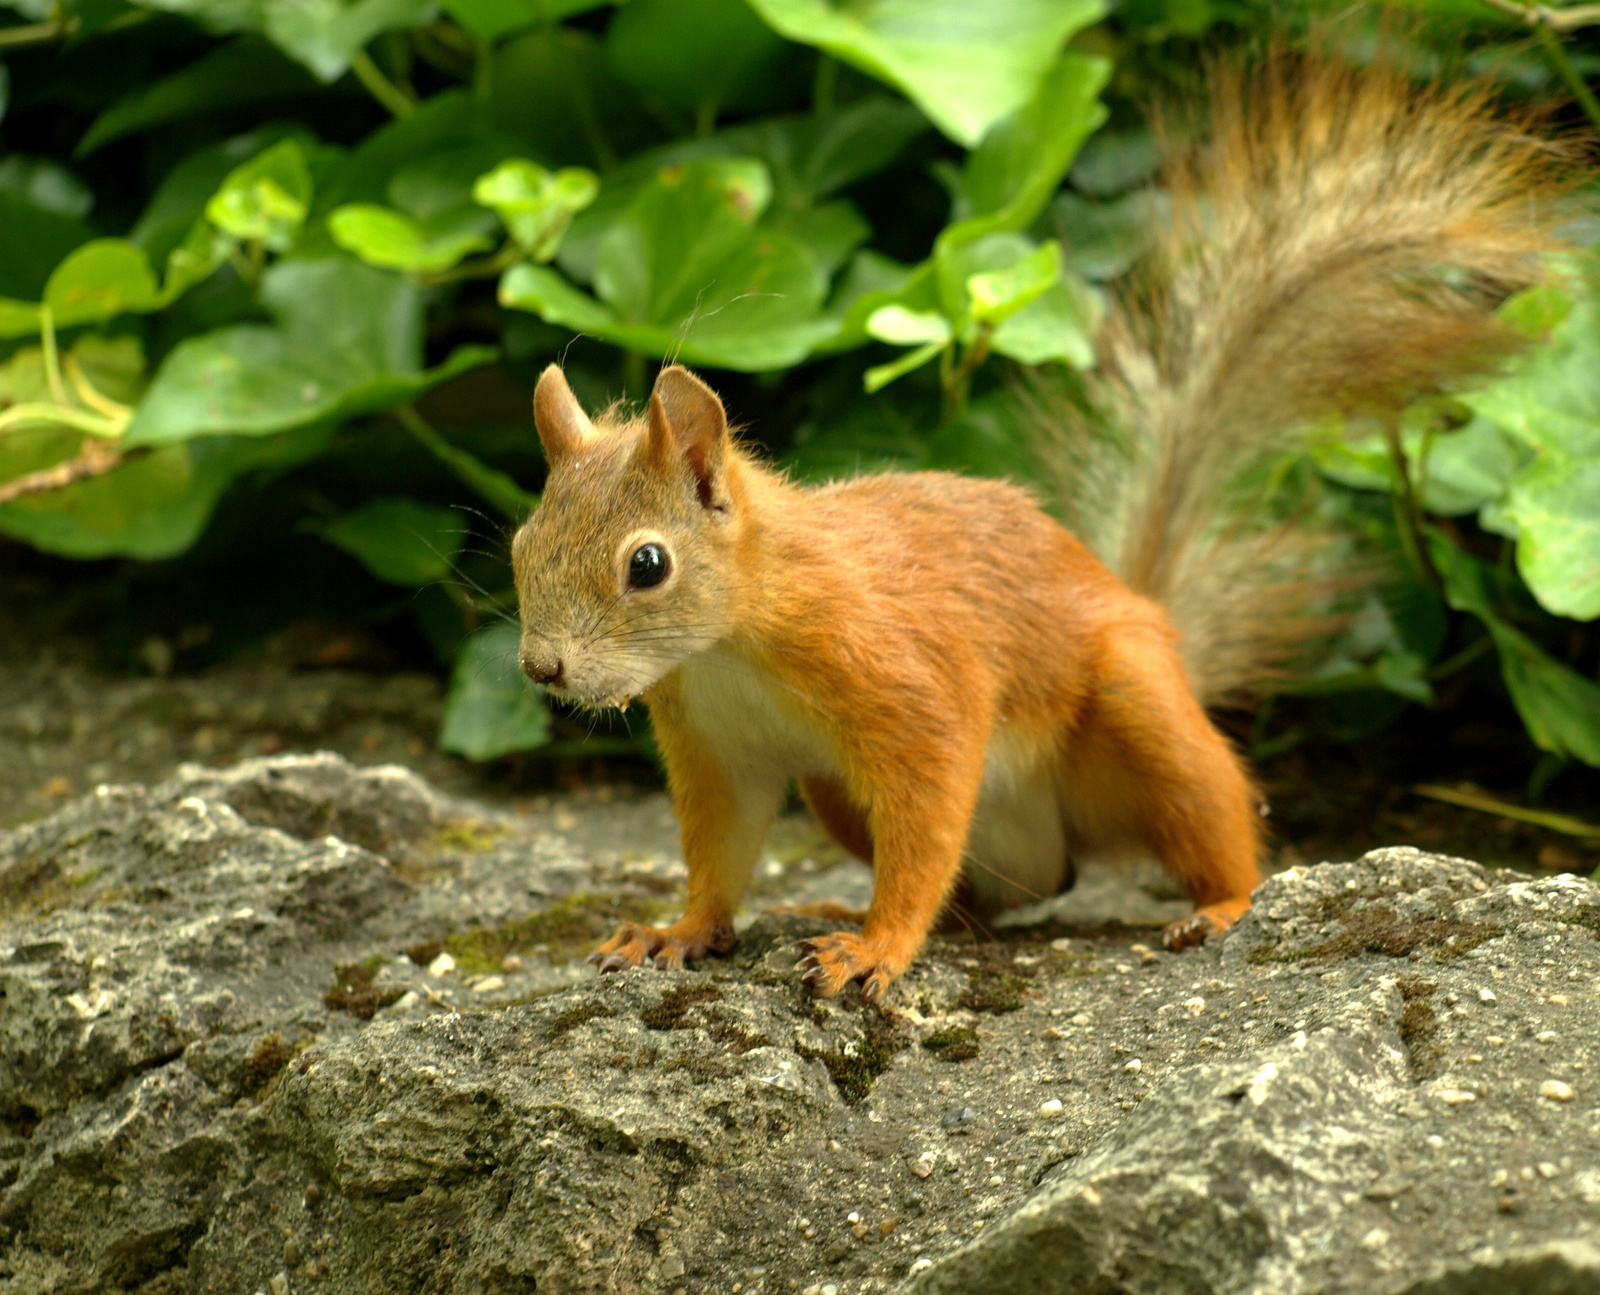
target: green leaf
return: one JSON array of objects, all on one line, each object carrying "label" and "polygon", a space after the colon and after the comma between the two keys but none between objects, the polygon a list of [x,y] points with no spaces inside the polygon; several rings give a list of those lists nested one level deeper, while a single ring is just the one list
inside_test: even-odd
[{"label": "green leaf", "polygon": [[412,588],[447,578],[465,538],[462,517],[452,509],[422,504],[405,497],[380,498],[320,528],[321,536],[358,559],[380,580]]},{"label": "green leaf", "polygon": [[593,202],[599,189],[598,177],[584,168],[565,168],[553,174],[534,163],[520,158],[506,161],[476,180],[471,193],[474,201],[497,212],[518,245],[528,248],[534,260],[546,263],[553,258],[574,215]]},{"label": "green leaf", "polygon": [[1430,535],[1430,554],[1444,582],[1447,599],[1452,607],[1479,616],[1494,637],[1506,686],[1531,738],[1541,749],[1558,756],[1577,758],[1600,767],[1600,686],[1558,661],[1496,613],[1490,571],[1438,531]]},{"label": "green leaf", "polygon": [[286,58],[273,45],[257,36],[243,36],[215,48],[177,72],[135,89],[101,113],[78,143],[73,156],[83,158],[116,139],[171,123],[246,104],[315,94],[321,87],[302,67]]},{"label": "green leaf", "polygon": [[764,162],[771,182],[771,221],[792,235],[810,244],[816,229],[807,227],[818,213],[818,205],[837,191],[886,167],[910,140],[927,129],[926,120],[907,104],[873,95],[842,108],[809,116],[769,120],[720,132],[709,138],[683,140],[649,151],[606,173],[597,202],[577,217],[558,257],[562,268],[575,279],[592,282],[600,242],[642,190],[653,182],[662,168],[717,157],[748,157]]},{"label": "green leaf", "polygon": [[1104,16],[1103,0],[992,0],[978,5],[966,0],[865,0],[837,9],[825,0],[749,0],[753,8],[776,30],[790,39],[819,47],[900,89],[949,137],[969,148],[977,144],[991,126],[1030,101],[1068,36]]},{"label": "green leaf", "polygon": [[960,193],[968,210],[966,218],[991,217],[996,223],[981,228],[981,233],[1025,229],[1043,209],[1086,140],[1107,119],[1107,109],[1097,100],[1113,69],[1108,60],[1072,53],[1054,62],[1038,87],[1038,92],[1012,115],[996,124],[969,156],[961,174]]},{"label": "green leaf", "polygon": [[[162,447],[130,459],[111,472],[57,490],[28,496],[0,507],[0,531],[46,552],[78,559],[128,557],[149,561],[168,558],[187,550],[200,535],[222,495],[234,481],[249,471],[279,469],[317,454],[326,444],[333,429],[316,425],[273,438],[217,437]],[[75,446],[62,445],[52,462],[71,455]],[[0,466],[0,480],[19,474]],[[9,439],[0,437],[0,464]]]},{"label": "green leaf", "polygon": [[1063,247],[1064,262],[1079,275],[1094,282],[1116,278],[1130,268],[1146,248],[1154,225],[1167,218],[1171,206],[1163,192],[1143,189],[1108,202],[1092,202],[1065,190],[1050,203],[1050,224]]},{"label": "green leaf", "polygon": [[1080,191],[1098,198],[1112,198],[1154,179],[1163,159],[1162,150],[1153,133],[1147,127],[1131,131],[1104,131],[1088,141],[1071,169],[1071,182]]},{"label": "green leaf", "polygon": [[621,78],[645,97],[694,114],[702,119],[725,107],[751,111],[774,105],[783,94],[786,68],[797,52],[761,21],[744,0],[631,0],[613,18],[604,40],[608,60]]},{"label": "green leaf", "polygon": [[476,631],[465,640],[457,655],[439,741],[441,749],[481,761],[542,746],[549,742],[549,715],[541,692],[518,668],[519,631],[514,624],[496,623]]},{"label": "green leaf", "polygon": [[206,217],[219,228],[241,241],[258,240],[274,251],[287,251],[310,210],[313,185],[305,155],[298,142],[290,138],[266,150],[232,171],[206,206]]},{"label": "green leaf", "polygon": [[965,281],[972,317],[980,324],[998,324],[1034,302],[1058,281],[1060,273],[1060,247],[1052,241],[1047,241],[1026,255],[1000,269],[974,274]]},{"label": "green leaf", "polygon": [[1094,366],[1095,354],[1092,340],[1103,309],[1087,286],[1070,277],[1059,278],[1035,299],[1002,322],[990,338],[992,350],[1025,364],[1039,365],[1054,361],[1062,361],[1082,371]]},{"label": "green leaf", "polygon": [[141,312],[155,309],[160,303],[160,291],[145,251],[137,245],[124,239],[98,239],[72,252],[52,273],[44,291],[44,303],[50,307],[57,327],[100,321],[125,312]]},{"label": "green leaf", "polygon": [[[0,192],[0,244],[7,251],[0,259],[0,297],[31,303],[41,300],[50,272],[72,251],[90,240],[92,232],[80,218],[41,208],[27,195],[14,192]],[[3,330],[5,336],[23,335],[37,328]]]},{"label": "green leaf", "polygon": [[40,210],[79,220],[88,215],[94,204],[94,192],[75,174],[48,158],[11,154],[0,161],[0,194],[12,195]]},{"label": "green leaf", "polygon": [[1588,265],[1561,285],[1547,285],[1535,295],[1519,294],[1505,308],[1514,323],[1527,330],[1557,320],[1548,340],[1522,356],[1507,377],[1463,398],[1463,402],[1532,452],[1532,459],[1512,477],[1506,495],[1493,506],[1496,524],[1516,527],[1518,569],[1541,604],[1552,613],[1589,621],[1600,615],[1600,431],[1600,276]]},{"label": "green leaf", "polygon": [[409,400],[442,381],[496,358],[496,351],[481,347],[459,347],[437,369],[421,369],[423,293],[407,279],[340,258],[318,261],[285,261],[270,267],[262,279],[261,300],[278,322],[274,325],[241,325],[185,339],[166,358],[125,437],[127,445],[153,445],[228,433],[263,435],[297,426],[379,412]]},{"label": "green leaf", "polygon": [[910,311],[899,305],[890,305],[875,311],[867,321],[867,332],[878,340],[900,345],[914,345],[937,343],[941,347],[952,338],[951,326],[942,314],[930,311]]},{"label": "green leaf", "polygon": [[628,348],[658,355],[677,353],[688,362],[757,373],[793,365],[837,330],[837,323],[819,313],[828,281],[802,244],[779,231],[755,225],[771,194],[764,167],[752,159],[712,159],[662,170],[639,194],[603,240],[595,270],[598,302],[550,271],[524,264],[512,268],[501,280],[501,304],[538,312],[544,319]]},{"label": "green leaf", "polygon": [[352,204],[335,209],[328,217],[328,228],[335,242],[371,265],[413,273],[434,273],[448,269],[467,255],[493,246],[493,242],[475,223],[449,220],[436,232],[408,216],[388,208],[370,204]]}]

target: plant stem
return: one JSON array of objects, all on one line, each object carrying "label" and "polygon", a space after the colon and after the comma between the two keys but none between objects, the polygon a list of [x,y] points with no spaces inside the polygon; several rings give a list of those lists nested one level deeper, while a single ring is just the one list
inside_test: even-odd
[{"label": "plant stem", "polygon": [[127,420],[114,420],[64,405],[35,402],[15,405],[0,413],[0,431],[21,426],[63,426],[102,440],[118,438],[126,428]]},{"label": "plant stem", "polygon": [[1423,539],[1421,509],[1410,471],[1410,465],[1403,445],[1398,416],[1384,419],[1384,433],[1400,487],[1392,497],[1399,539],[1408,559],[1421,577],[1435,590],[1442,590],[1442,582],[1430,559]]},{"label": "plant stem", "polygon": [[1571,61],[1558,34],[1547,21],[1537,21],[1530,17],[1530,23],[1552,62],[1569,87],[1593,125],[1600,130],[1600,102]]},{"label": "plant stem", "polygon": [[373,97],[395,117],[404,118],[416,109],[415,101],[387,78],[368,54],[363,50],[357,52],[350,63],[351,70]]},{"label": "plant stem", "polygon": [[75,482],[102,475],[121,465],[130,455],[143,452],[136,450],[126,453],[116,451],[101,441],[91,440],[85,442],[76,456],[53,466],[0,484],[0,504],[6,504],[26,496],[62,488]]},{"label": "plant stem", "polygon": [[66,408],[68,403],[62,380],[52,308],[48,305],[40,305],[40,329],[43,358],[48,387],[55,403]]},{"label": "plant stem", "polygon": [[1495,647],[1495,641],[1490,633],[1483,636],[1426,672],[1425,678],[1431,682],[1440,680],[1456,673]]},{"label": "plant stem", "polygon": [[403,404],[394,411],[395,417],[414,437],[439,459],[461,480],[475,490],[513,522],[520,524],[538,503],[538,496],[524,490],[508,475],[483,463],[472,454],[453,445],[428,424],[411,404]]},{"label": "plant stem", "polygon": [[0,48],[49,43],[70,36],[78,30],[80,22],[77,17],[64,20],[53,18],[43,22],[0,29]]},{"label": "plant stem", "polygon": [[831,55],[821,54],[817,64],[813,88],[813,112],[820,114],[830,111],[834,105],[837,87],[838,63]]},{"label": "plant stem", "polygon": [[1412,787],[1413,793],[1431,799],[1540,826],[1571,836],[1600,839],[1600,826],[1569,816],[1553,812],[1528,809],[1505,801],[1475,789],[1455,789],[1441,786],[1424,784]]}]

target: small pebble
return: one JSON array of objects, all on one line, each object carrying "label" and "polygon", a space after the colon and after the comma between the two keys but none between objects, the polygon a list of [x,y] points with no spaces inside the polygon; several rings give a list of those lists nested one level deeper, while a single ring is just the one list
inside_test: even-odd
[{"label": "small pebble", "polygon": [[524,965],[523,960],[518,954],[506,955],[501,964],[501,970],[509,975],[522,971]]},{"label": "small pebble", "polygon": [[881,1235],[888,1236],[892,1233],[900,1221],[899,1216],[881,1221],[878,1225],[878,1230]]},{"label": "small pebble", "polygon": [[1370,1250],[1380,1249],[1389,1242],[1389,1233],[1381,1228],[1373,1228],[1361,1239],[1361,1245]]},{"label": "small pebble", "polygon": [[826,1283],[821,1286],[820,1295],[838,1295],[839,1289],[838,1285],[834,1283]]},{"label": "small pebble", "polygon": [[1126,1073],[1135,1074],[1142,1072],[1142,1059],[1134,1058],[1125,1063],[1123,1068]]},{"label": "small pebble", "polygon": [[1561,1102],[1570,1101],[1575,1095],[1572,1087],[1563,1081],[1553,1079],[1549,1079],[1540,1084],[1539,1092],[1541,1096],[1552,1101]]},{"label": "small pebble", "polygon": [[1484,988],[1479,990],[1479,996],[1480,1000],[1487,1003],[1496,1001],[1496,994],[1490,989]]},{"label": "small pebble", "polygon": [[675,1252],[669,1252],[662,1257],[660,1270],[663,1276],[670,1278],[682,1277],[686,1270],[685,1262],[682,1256]]},{"label": "small pebble", "polygon": [[1052,950],[1063,953],[1071,951],[1072,945],[1072,941],[1068,938],[1063,937],[1052,940],[1050,946]]},{"label": "small pebble", "polygon": [[1152,952],[1150,946],[1140,943],[1134,943],[1129,946],[1130,952],[1142,955],[1147,954]]},{"label": "small pebble", "polygon": [[925,1159],[921,1159],[912,1163],[910,1167],[912,1173],[920,1178],[926,1178],[932,1174],[934,1166],[930,1162]]},{"label": "small pebble", "polygon": [[1499,1047],[1504,1045],[1505,1039],[1501,1036],[1491,1035],[1486,1037],[1486,1042],[1493,1047]]},{"label": "small pebble", "polygon": [[1188,999],[1183,1003],[1184,1008],[1192,1015],[1198,1015],[1204,1011],[1206,1004],[1204,997],[1195,996]]},{"label": "small pebble", "polygon": [[1470,1090],[1454,1089],[1447,1088],[1439,1091],[1437,1095],[1445,1103],[1452,1106],[1468,1104],[1476,1101],[1477,1095]]},{"label": "small pebble", "polygon": [[1086,1014],[1082,1013],[1078,1013],[1071,1018],[1070,1023],[1076,1026],[1088,1026],[1091,1022],[1091,1018]]},{"label": "small pebble", "polygon": [[1550,994],[1545,1001],[1553,1005],[1564,1006],[1568,1005],[1569,1000],[1567,996],[1562,994]]},{"label": "small pebble", "polygon": [[851,1229],[852,1233],[858,1240],[864,1238],[870,1233],[871,1229],[866,1225],[858,1222],[853,1225]]},{"label": "small pebble", "polygon": [[1540,1176],[1546,1179],[1554,1179],[1560,1171],[1554,1163],[1548,1162],[1540,1162],[1537,1166],[1537,1170]]},{"label": "small pebble", "polygon": [[993,1175],[986,1181],[986,1185],[992,1187],[1004,1186],[1004,1178],[999,1175]]},{"label": "small pebble", "polygon": [[435,977],[442,977],[453,973],[457,968],[456,960],[447,952],[441,952],[428,964],[427,971],[428,975]]},{"label": "small pebble", "polygon": [[1436,1150],[1444,1148],[1444,1140],[1442,1136],[1437,1134],[1430,1134],[1425,1139],[1426,1144]]},{"label": "small pebble", "polygon": [[501,976],[490,975],[477,982],[473,987],[473,993],[478,994],[490,992],[504,988],[505,982]]},{"label": "small pebble", "polygon": [[925,1257],[917,1260],[912,1264],[909,1271],[912,1276],[927,1270],[933,1266],[933,1261]]},{"label": "small pebble", "polygon": [[1062,1114],[1063,1104],[1060,1099],[1051,1099],[1039,1105],[1036,1112],[1041,1118],[1050,1119],[1058,1118]]},{"label": "small pebble", "polygon": [[847,1222],[854,1224],[860,1223],[861,1219],[859,1212],[852,1211],[847,1216]]},{"label": "small pebble", "polygon": [[1509,1172],[1502,1168],[1495,1171],[1491,1179],[1491,1186],[1497,1188],[1505,1186],[1509,1180]]}]

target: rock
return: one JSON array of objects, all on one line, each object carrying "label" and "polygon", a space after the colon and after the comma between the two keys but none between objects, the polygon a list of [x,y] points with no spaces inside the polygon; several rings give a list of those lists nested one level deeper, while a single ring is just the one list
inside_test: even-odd
[{"label": "rock", "polygon": [[[159,787],[106,787],[0,839],[0,1293],[141,1291],[146,1295],[231,1295],[249,1291],[522,1293],[727,1289],[956,1291],[1442,1295],[1595,1289],[1597,1115],[1584,1076],[1596,1030],[1600,893],[1574,878],[1528,879],[1400,849],[1278,875],[1225,941],[1147,960],[1128,932],[1093,927],[935,940],[879,1011],[852,994],[817,1005],[800,986],[791,945],[819,924],[791,915],[740,914],[740,947],[694,971],[593,977],[580,958],[619,919],[668,911],[680,861],[595,845],[662,818],[663,801],[618,808],[574,801],[522,816],[451,799],[397,766],[363,772],[327,755],[250,760],[223,772],[188,767]],[[982,1040],[958,1059],[921,1045],[955,1029]]]}]

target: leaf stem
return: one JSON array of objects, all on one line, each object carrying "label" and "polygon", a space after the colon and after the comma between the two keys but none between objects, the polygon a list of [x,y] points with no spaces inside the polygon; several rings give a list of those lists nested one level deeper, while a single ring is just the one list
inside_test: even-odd
[{"label": "leaf stem", "polygon": [[388,79],[365,50],[357,52],[351,60],[350,66],[353,73],[374,98],[394,116],[398,118],[409,116],[416,108],[416,102],[399,87]]},{"label": "leaf stem", "polygon": [[21,426],[60,425],[100,439],[114,439],[121,436],[127,425],[127,420],[115,420],[67,406],[40,402],[14,405],[0,414],[0,432]]},{"label": "leaf stem", "polygon": [[47,304],[40,304],[40,331],[44,365],[49,389],[56,404],[66,406],[68,402],[62,380],[52,308]]},{"label": "leaf stem", "polygon": [[68,352],[63,361],[64,372],[82,402],[112,421],[118,421],[125,427],[131,420],[134,411],[132,407],[122,404],[107,397],[93,386],[74,355]]},{"label": "leaf stem", "polygon": [[1421,507],[1402,440],[1398,417],[1388,417],[1383,422],[1384,433],[1396,473],[1398,488],[1392,497],[1398,536],[1408,559],[1421,577],[1436,591],[1442,590],[1442,581],[1428,556],[1423,534]]},{"label": "leaf stem", "polygon": [[394,410],[395,417],[413,436],[442,462],[461,480],[475,490],[513,522],[520,524],[538,503],[538,496],[524,490],[508,475],[483,463],[472,454],[453,445],[427,423],[413,405],[406,403]]}]

